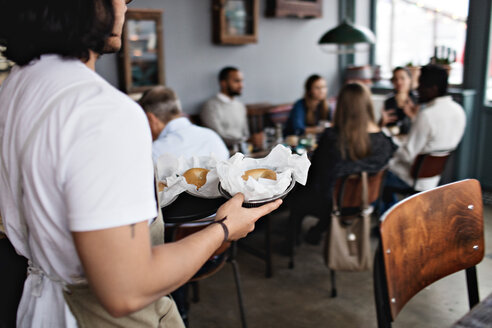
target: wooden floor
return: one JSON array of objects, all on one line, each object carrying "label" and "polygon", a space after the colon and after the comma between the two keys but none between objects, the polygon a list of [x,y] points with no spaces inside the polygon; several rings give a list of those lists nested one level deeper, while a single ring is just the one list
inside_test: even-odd
[{"label": "wooden floor", "polygon": [[[280,327],[284,328],[311,327],[377,327],[373,293],[371,272],[347,273],[337,273],[338,298],[330,298],[330,287],[329,272],[323,263],[320,246],[314,246],[303,243],[297,250],[296,267],[292,270],[287,268],[288,258],[283,255],[285,246],[286,212],[279,212],[273,220],[274,276],[268,279],[264,276],[264,263],[259,259],[239,249],[237,258],[239,262],[248,326],[252,328]],[[459,272],[435,283],[422,291],[408,303],[399,315],[393,327],[420,327],[448,327],[468,311],[465,276],[465,272]],[[213,327],[241,327],[232,269],[228,264],[215,275],[200,283],[201,299],[199,303],[192,303],[190,311],[190,328]],[[492,292],[492,205],[484,208],[485,228],[486,256],[478,268],[478,277],[481,300]],[[254,233],[248,237],[247,241],[261,247],[263,238],[263,230],[261,224]],[[313,218],[307,218],[304,223],[304,231],[315,222]]]}]

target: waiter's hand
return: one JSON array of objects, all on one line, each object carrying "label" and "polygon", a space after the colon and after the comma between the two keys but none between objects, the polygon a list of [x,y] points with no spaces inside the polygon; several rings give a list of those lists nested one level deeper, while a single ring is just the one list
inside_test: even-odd
[{"label": "waiter's hand", "polygon": [[280,199],[257,208],[243,208],[242,204],[244,200],[244,196],[242,193],[238,193],[231,199],[221,206],[218,210],[216,215],[218,220],[228,217],[224,222],[229,230],[229,240],[236,240],[245,237],[249,232],[253,231],[257,220],[278,208],[282,202]]}]

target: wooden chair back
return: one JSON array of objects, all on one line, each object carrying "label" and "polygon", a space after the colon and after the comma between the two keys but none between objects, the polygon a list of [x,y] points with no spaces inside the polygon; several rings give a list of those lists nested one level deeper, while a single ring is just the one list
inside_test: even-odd
[{"label": "wooden chair back", "polygon": [[[374,274],[375,290],[379,327],[390,327],[390,321],[394,320],[406,303],[421,290],[432,283],[446,276],[467,268],[468,288],[470,304],[478,302],[475,265],[481,261],[484,255],[483,208],[480,183],[471,179],[445,185],[410,197],[398,204],[386,213],[380,227],[381,239],[380,250],[376,253]],[[380,323],[386,314],[389,320],[387,324]],[[474,274],[474,287],[470,271],[471,267]]]},{"label": "wooden chair back", "polygon": [[[362,208],[362,183],[361,174],[359,173],[338,178],[335,184],[334,191],[334,198],[337,202],[339,209],[344,208]],[[369,204],[379,199],[386,170],[383,170],[368,176],[368,202]]]},{"label": "wooden chair back", "polygon": [[411,175],[414,180],[421,178],[426,178],[435,176],[440,175],[443,173],[447,161],[451,155],[451,152],[448,151],[444,152],[433,153],[423,154],[419,154],[415,160],[411,168]]}]

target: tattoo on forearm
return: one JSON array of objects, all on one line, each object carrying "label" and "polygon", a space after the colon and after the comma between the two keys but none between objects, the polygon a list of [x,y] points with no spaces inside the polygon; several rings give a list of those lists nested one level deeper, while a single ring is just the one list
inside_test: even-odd
[{"label": "tattoo on forearm", "polygon": [[135,234],[135,224],[132,224],[130,225],[131,229],[131,235],[132,239],[134,238]]}]

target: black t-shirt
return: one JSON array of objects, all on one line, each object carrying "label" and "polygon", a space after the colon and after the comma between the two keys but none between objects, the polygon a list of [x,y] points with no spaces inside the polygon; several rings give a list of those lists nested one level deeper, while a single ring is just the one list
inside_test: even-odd
[{"label": "black t-shirt", "polygon": [[[388,126],[392,126],[396,125],[400,127],[400,133],[405,134],[409,132],[411,125],[411,120],[404,112],[403,108],[398,107],[395,95],[393,92],[384,102],[384,110],[388,110],[393,109],[395,110],[395,114],[397,117],[397,121],[392,123],[388,124]],[[418,99],[414,92],[410,92],[409,97],[413,103],[417,103]]]},{"label": "black t-shirt", "polygon": [[348,158],[343,159],[337,144],[338,137],[335,128],[328,128],[324,132],[320,139],[319,146],[315,151],[312,158],[312,164],[309,171],[308,180],[306,187],[320,194],[324,200],[331,200],[331,196],[334,185],[337,178],[347,175],[364,171],[371,173],[375,173],[379,171],[387,165],[397,147],[390,138],[381,132],[369,134],[370,138],[371,150],[369,156],[359,160],[353,161]]}]

